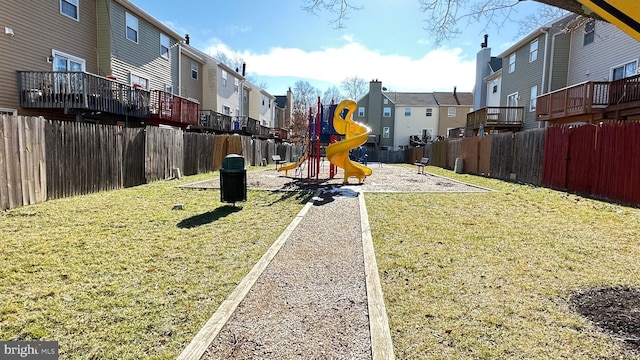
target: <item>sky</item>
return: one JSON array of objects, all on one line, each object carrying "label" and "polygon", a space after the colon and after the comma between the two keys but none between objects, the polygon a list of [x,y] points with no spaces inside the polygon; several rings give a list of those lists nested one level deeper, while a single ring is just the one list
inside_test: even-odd
[{"label": "sky", "polygon": [[130,0],[137,6],[179,34],[189,34],[191,46],[211,55],[222,51],[232,58],[239,56],[246,62],[246,75],[265,86],[265,90],[274,95],[283,95],[299,80],[306,81],[323,92],[333,86],[340,87],[341,80],[356,76],[368,82],[377,79],[390,91],[415,92],[453,91],[454,86],[459,91],[472,92],[475,80],[475,59],[486,32],[489,36],[489,46],[494,57],[518,41],[516,35],[520,29],[518,19],[537,10],[542,6],[532,1],[519,1],[511,16],[515,21],[506,21],[502,26],[485,28],[486,23],[458,23],[461,34],[454,39],[435,45],[434,36],[425,30],[425,14],[420,11],[417,0],[351,0],[352,4],[364,7],[350,14],[343,28],[337,29],[331,22],[336,16],[326,12],[315,15],[303,10],[304,0],[281,0],[276,2],[260,0]]}]

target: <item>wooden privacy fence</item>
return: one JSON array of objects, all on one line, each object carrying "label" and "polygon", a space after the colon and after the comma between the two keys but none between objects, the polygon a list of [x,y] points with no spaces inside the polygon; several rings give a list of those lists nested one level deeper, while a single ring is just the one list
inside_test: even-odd
[{"label": "wooden privacy fence", "polygon": [[453,140],[435,142],[431,144],[431,165],[445,168],[453,169],[456,158],[463,158],[464,172],[471,174],[481,174],[503,180],[516,180],[540,186],[544,151],[545,129],[534,129],[514,134],[510,132],[481,137],[471,137]]},{"label": "wooden privacy fence", "polygon": [[497,134],[490,135],[491,141],[490,161],[489,168],[489,176],[496,179],[509,180],[512,172],[513,152],[513,132],[506,132]]},{"label": "wooden privacy fence", "polygon": [[[218,170],[225,156],[232,153],[245,155],[247,165],[255,165],[254,149],[259,148],[271,153],[275,153],[275,143],[253,139],[247,136],[186,133],[181,130],[165,129],[149,126],[145,128],[124,128],[117,126],[99,125],[88,123],[49,121],[41,117],[17,117],[3,115],[0,119],[0,210],[4,210],[54,199],[139,185],[172,177],[174,168],[181,169],[184,174],[189,175]],[[283,151],[294,155],[301,152],[301,146],[279,145],[287,147]]]},{"label": "wooden privacy fence", "polygon": [[541,184],[543,160],[544,159],[545,129],[534,129],[518,132],[514,134],[515,142],[513,150],[513,173],[516,175],[514,180],[539,186]]},{"label": "wooden privacy fence", "polygon": [[17,117],[2,115],[0,119],[0,210],[3,210],[20,206],[32,204],[46,200],[47,192],[45,136],[44,122],[42,118],[32,117]]},{"label": "wooden privacy fence", "polygon": [[547,146],[545,150],[544,167],[542,185],[560,190],[578,193],[631,204],[640,204],[640,159],[637,155],[640,151],[640,122],[608,122],[600,125],[586,125],[578,127],[572,127],[566,126],[549,128],[546,136]]}]

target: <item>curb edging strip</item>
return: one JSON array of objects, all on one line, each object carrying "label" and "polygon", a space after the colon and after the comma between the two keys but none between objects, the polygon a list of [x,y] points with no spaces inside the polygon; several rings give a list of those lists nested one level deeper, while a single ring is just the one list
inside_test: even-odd
[{"label": "curb edging strip", "polygon": [[364,192],[360,192],[358,197],[359,201],[361,221],[362,241],[364,256],[365,273],[371,338],[373,360],[391,360],[395,359],[392,340],[380,281],[371,232],[366,205],[364,197]]},{"label": "curb edging strip", "polygon": [[246,296],[251,288],[278,252],[290,235],[299,224],[314,203],[314,199],[320,194],[321,190],[317,190],[283,232],[254,266],[251,270],[242,280],[231,294],[222,303],[211,317],[177,358],[177,360],[197,360],[201,359],[205,352],[235,311],[239,304]]}]

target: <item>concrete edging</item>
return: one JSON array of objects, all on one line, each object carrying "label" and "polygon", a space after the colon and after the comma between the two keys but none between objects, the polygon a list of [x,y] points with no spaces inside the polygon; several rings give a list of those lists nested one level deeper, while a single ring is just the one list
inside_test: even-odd
[{"label": "concrete edging", "polygon": [[246,296],[251,288],[278,252],[290,235],[299,224],[314,203],[314,199],[319,195],[321,190],[318,190],[300,211],[283,232],[254,266],[230,295],[221,305],[177,358],[179,360],[199,360],[216,337],[237,308],[240,303]]}]

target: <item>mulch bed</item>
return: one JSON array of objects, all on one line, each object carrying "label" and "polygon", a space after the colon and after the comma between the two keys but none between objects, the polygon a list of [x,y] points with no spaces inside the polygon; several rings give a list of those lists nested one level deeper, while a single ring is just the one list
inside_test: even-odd
[{"label": "mulch bed", "polygon": [[625,287],[607,287],[609,288],[593,289],[579,292],[571,296],[570,301],[575,310],[583,316],[587,318],[598,327],[610,335],[623,341],[628,348],[636,352],[640,352],[640,289]]}]

